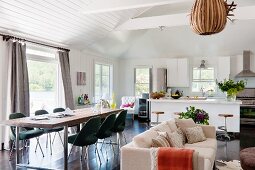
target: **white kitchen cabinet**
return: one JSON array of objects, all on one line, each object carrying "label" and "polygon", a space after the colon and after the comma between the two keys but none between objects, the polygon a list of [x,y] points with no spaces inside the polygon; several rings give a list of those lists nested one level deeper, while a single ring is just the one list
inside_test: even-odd
[{"label": "white kitchen cabinet", "polygon": [[217,80],[219,81],[223,81],[225,79],[229,79],[230,73],[230,57],[219,57],[218,60],[218,65],[217,76]]},{"label": "white kitchen cabinet", "polygon": [[170,87],[189,87],[189,72],[188,59],[184,58],[176,59],[177,58],[173,59],[168,59],[167,64],[167,86]]}]

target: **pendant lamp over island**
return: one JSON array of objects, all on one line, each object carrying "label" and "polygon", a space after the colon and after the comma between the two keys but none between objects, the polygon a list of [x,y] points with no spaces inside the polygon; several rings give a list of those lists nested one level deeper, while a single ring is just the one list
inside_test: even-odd
[{"label": "pendant lamp over island", "polygon": [[229,17],[234,16],[234,14],[230,13],[235,9],[237,5],[233,2],[230,4],[227,3],[227,0],[195,0],[195,2],[192,8],[190,20],[190,25],[193,31],[198,34],[201,35],[210,35],[218,33],[222,31],[225,27],[228,19],[232,21]]}]

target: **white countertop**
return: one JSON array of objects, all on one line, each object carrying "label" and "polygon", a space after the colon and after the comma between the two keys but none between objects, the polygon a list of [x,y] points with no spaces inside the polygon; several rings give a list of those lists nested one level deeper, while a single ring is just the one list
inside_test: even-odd
[{"label": "white countertop", "polygon": [[228,101],[225,99],[214,99],[198,100],[182,99],[183,98],[177,99],[166,98],[162,98],[160,99],[148,99],[148,101],[153,102],[168,103],[166,102],[171,103],[191,103],[208,104],[228,104],[239,105],[243,103],[239,100],[233,101]]}]

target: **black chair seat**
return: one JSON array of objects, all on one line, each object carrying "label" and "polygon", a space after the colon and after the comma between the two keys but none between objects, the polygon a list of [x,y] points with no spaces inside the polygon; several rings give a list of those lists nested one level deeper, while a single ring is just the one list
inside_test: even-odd
[{"label": "black chair seat", "polygon": [[25,140],[41,136],[43,133],[44,135],[44,131],[40,129],[33,129],[35,130],[21,131],[19,134],[19,140]]},{"label": "black chair seat", "polygon": [[114,133],[119,132],[123,132],[125,129],[125,125],[120,125],[118,126],[113,128],[113,132],[116,132]]},{"label": "black chair seat", "polygon": [[[84,142],[86,145],[91,145],[97,142],[98,138],[94,135],[88,135],[90,136],[86,136],[86,139],[85,137],[83,143],[81,143],[77,142],[76,145],[77,146],[82,146],[80,147],[84,146]],[[75,134],[68,137],[68,143],[74,144],[75,140],[78,135],[79,134]]]},{"label": "black chair seat", "polygon": [[104,139],[112,136],[112,131],[108,130],[107,130],[105,131],[103,132],[105,133],[101,133],[97,134],[97,137],[100,139]]},{"label": "black chair seat", "polygon": [[54,128],[43,128],[44,132],[47,133],[58,132],[63,130],[65,128],[61,127],[58,127]]}]

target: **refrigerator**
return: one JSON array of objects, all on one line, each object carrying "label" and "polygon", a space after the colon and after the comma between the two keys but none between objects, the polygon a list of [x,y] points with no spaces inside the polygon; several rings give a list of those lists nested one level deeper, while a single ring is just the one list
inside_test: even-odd
[{"label": "refrigerator", "polygon": [[162,90],[166,92],[167,88],[167,69],[165,68],[157,68],[157,75],[156,79],[157,87],[156,85],[157,89],[155,90],[159,91],[163,91]]}]

